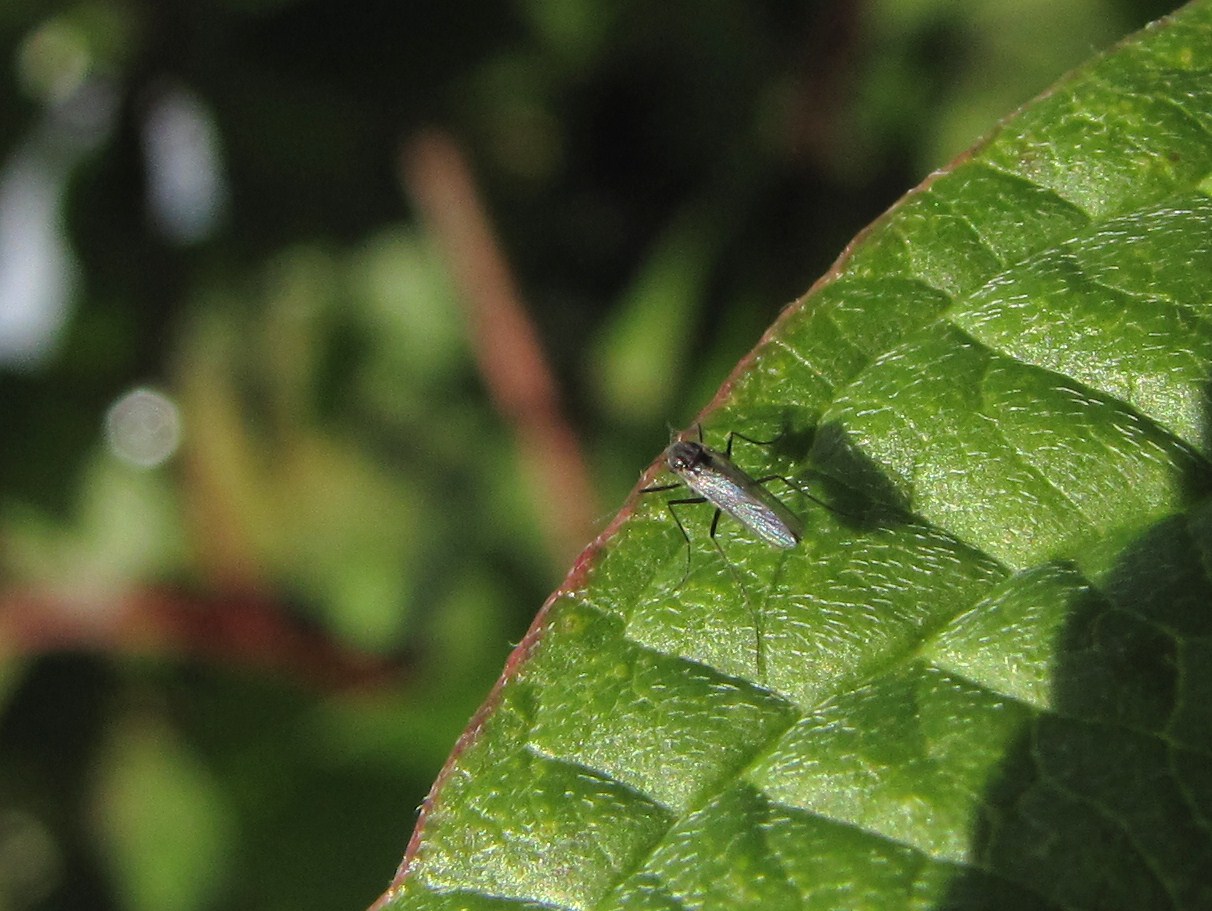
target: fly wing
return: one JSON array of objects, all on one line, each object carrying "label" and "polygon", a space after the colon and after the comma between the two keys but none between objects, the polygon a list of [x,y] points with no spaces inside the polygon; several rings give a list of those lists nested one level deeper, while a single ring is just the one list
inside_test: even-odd
[{"label": "fly wing", "polygon": [[736,519],[774,546],[789,548],[798,544],[802,534],[801,521],[773,495],[748,475],[725,458],[712,452],[710,457],[683,478],[687,484],[710,502]]},{"label": "fly wing", "polygon": [[790,548],[798,544],[802,535],[800,520],[769,492],[758,486],[755,495],[755,499],[743,502],[735,511],[729,510],[733,516],[756,532],[767,542],[777,547]]}]

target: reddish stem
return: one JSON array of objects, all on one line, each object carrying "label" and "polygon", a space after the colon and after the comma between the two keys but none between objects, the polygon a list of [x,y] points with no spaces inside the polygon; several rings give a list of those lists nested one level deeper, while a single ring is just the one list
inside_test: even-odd
[{"label": "reddish stem", "polygon": [[596,511],[588,472],[578,440],[562,413],[556,384],[533,325],[479,197],[469,165],[456,143],[444,131],[430,130],[417,135],[402,153],[402,182],[443,251],[465,306],[470,341],[480,370],[494,404],[514,430],[522,464],[530,477],[549,552],[561,563],[570,559],[591,539]]}]

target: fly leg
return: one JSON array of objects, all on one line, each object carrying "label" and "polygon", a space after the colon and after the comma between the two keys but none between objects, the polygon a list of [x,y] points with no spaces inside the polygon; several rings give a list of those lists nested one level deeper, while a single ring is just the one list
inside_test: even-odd
[{"label": "fly leg", "polygon": [[[797,492],[821,506],[836,512],[834,508],[805,490],[802,486],[779,474],[771,474],[754,480],[756,484],[764,485],[774,480],[780,480],[790,489]],[[735,431],[729,431],[725,451],[726,456],[731,460],[734,438],[740,438],[754,445],[765,446],[775,445],[782,437],[781,435],[771,440],[759,440]]]},{"label": "fly leg", "polygon": [[733,443],[735,438],[740,438],[752,444],[762,446],[769,446],[778,442],[783,437],[781,435],[771,440],[759,440],[736,431],[729,431],[725,449],[725,453],[731,460]]},{"label": "fly leg", "polygon": [[[708,502],[706,498],[700,496],[673,499],[666,501],[667,510],[674,519],[686,543],[686,567],[682,578],[678,586],[679,590],[684,585],[690,573],[691,565],[691,541],[689,535],[684,526],[674,507]],[[713,519],[712,536],[714,541],[715,522]],[[719,511],[717,508],[716,513],[716,519],[718,519]]]},{"label": "fly leg", "polygon": [[[722,547],[716,539],[716,532],[720,511],[717,510],[711,528],[711,539],[725,561],[750,609],[754,631],[755,662],[758,680],[764,684],[766,677],[766,666],[764,642],[764,613],[761,606],[755,604],[749,596],[743,581],[736,569],[724,554]],[[781,436],[771,440],[759,440],[736,431],[730,431],[727,436],[724,455],[731,460],[734,441],[738,437],[754,445],[767,446],[777,443]],[[777,478],[782,480],[795,490],[800,489],[780,475],[771,475],[757,480],[757,484],[764,484]],[[700,441],[702,438],[702,430],[700,424],[699,431]]]},{"label": "fly leg", "polygon": [[[679,590],[684,584],[690,573],[691,557],[691,539],[684,525],[674,507],[683,505],[707,503],[706,497],[694,496],[667,500],[665,502],[666,508],[676,524],[686,543],[686,567],[682,578],[678,585]],[[679,482],[659,485],[654,485],[639,489],[641,494],[661,492],[677,489],[684,488],[684,484]],[[712,534],[714,539],[715,527],[715,521],[713,521]],[[718,521],[719,510],[717,509],[715,517]]]},{"label": "fly leg", "polygon": [[733,578],[749,609],[755,636],[754,643],[755,665],[758,681],[764,684],[766,677],[766,666],[764,644],[764,625],[761,611],[750,597],[746,586],[738,570],[728,558],[717,537],[718,526],[722,511],[717,507],[712,520],[709,536],[713,544]]},{"label": "fly leg", "polygon": [[782,475],[773,474],[755,479],[755,483],[763,485],[775,480],[783,482],[788,488],[837,515],[846,516],[856,518],[853,514],[840,509],[828,503],[809,492],[801,485]]}]

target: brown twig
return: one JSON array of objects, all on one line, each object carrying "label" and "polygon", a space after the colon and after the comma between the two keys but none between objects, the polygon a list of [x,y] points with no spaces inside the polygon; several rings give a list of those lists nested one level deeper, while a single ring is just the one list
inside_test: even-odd
[{"label": "brown twig", "polygon": [[402,182],[443,251],[466,308],[470,338],[478,365],[495,405],[514,430],[524,470],[529,474],[550,554],[565,563],[592,538],[595,509],[589,476],[577,437],[563,416],[555,382],[535,331],[481,203],[469,165],[453,139],[443,131],[429,129],[410,140],[401,159]]}]

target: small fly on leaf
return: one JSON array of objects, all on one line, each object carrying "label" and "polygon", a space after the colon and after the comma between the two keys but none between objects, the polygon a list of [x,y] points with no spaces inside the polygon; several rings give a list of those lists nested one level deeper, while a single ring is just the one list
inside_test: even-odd
[{"label": "small fly on leaf", "polygon": [[729,432],[724,452],[718,452],[704,444],[701,424],[698,429],[699,441],[675,440],[666,448],[664,455],[667,468],[679,478],[678,482],[641,488],[641,493],[651,493],[688,487],[696,496],[666,500],[666,506],[687,543],[687,575],[689,574],[690,538],[674,507],[689,504],[710,503],[715,509],[710,529],[710,539],[728,567],[753,615],[756,668],[759,679],[765,680],[762,613],[751,601],[742,578],[727,557],[716,536],[720,515],[725,512],[756,534],[767,544],[783,549],[795,548],[803,537],[802,521],[763,485],[776,479],[796,490],[801,489],[782,475],[773,474],[755,479],[732,461],[733,441],[738,437],[756,445],[771,445],[772,441],[757,440],[736,432]]},{"label": "small fly on leaf", "polygon": [[758,445],[770,445],[771,441],[756,440],[734,431],[729,433],[724,453],[711,449],[702,442],[702,427],[698,426],[700,441],[674,440],[665,451],[666,466],[680,479],[677,483],[642,488],[641,494],[689,487],[697,496],[666,501],[667,506],[688,542],[689,537],[673,506],[707,502],[716,508],[709,535],[715,538],[721,512],[726,512],[770,545],[782,548],[793,548],[801,541],[803,529],[801,520],[763,485],[773,480],[780,480],[794,489],[799,489],[783,476],[776,474],[754,479],[732,461],[733,442],[737,437]]}]

